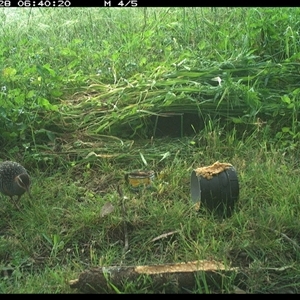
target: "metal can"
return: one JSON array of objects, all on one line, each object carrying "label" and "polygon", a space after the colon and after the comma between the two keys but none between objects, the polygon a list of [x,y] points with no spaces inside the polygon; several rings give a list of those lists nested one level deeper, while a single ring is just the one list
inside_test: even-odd
[{"label": "metal can", "polygon": [[154,171],[150,170],[151,171],[143,170],[133,170],[125,175],[125,179],[129,185],[132,190],[138,190],[142,188],[147,188],[151,187],[155,175]]}]

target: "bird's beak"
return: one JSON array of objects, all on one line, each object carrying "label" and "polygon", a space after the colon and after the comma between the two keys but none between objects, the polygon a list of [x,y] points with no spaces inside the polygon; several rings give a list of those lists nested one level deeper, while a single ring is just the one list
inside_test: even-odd
[{"label": "bird's beak", "polygon": [[26,190],[30,198],[31,199],[32,199],[32,195],[31,194],[29,186],[27,189],[26,187]]}]

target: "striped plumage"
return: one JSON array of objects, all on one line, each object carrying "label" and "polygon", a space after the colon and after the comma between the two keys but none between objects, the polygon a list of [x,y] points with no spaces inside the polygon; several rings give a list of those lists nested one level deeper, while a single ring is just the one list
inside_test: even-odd
[{"label": "striped plumage", "polygon": [[0,192],[5,195],[9,196],[16,206],[17,206],[16,202],[14,201],[13,196],[18,196],[17,201],[18,202],[23,194],[27,192],[31,199],[30,188],[31,182],[30,177],[24,167],[18,163],[10,161],[7,161],[0,163]]}]

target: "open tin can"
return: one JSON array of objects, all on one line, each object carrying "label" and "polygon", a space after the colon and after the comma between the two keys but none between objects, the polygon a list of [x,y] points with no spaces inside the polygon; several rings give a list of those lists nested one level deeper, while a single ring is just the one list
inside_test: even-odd
[{"label": "open tin can", "polygon": [[139,190],[142,188],[147,188],[151,187],[155,175],[154,171],[150,170],[151,171],[143,170],[133,170],[125,175],[125,179],[126,181],[129,185],[132,190]]}]

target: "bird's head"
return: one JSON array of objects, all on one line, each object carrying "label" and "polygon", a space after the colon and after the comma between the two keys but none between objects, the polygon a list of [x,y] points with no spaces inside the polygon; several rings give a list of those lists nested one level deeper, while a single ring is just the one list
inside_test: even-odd
[{"label": "bird's head", "polygon": [[30,179],[29,175],[25,173],[26,174],[21,174],[17,176],[15,180],[19,187],[20,187],[25,190],[28,194],[31,199],[32,197],[30,191],[31,180]]}]

